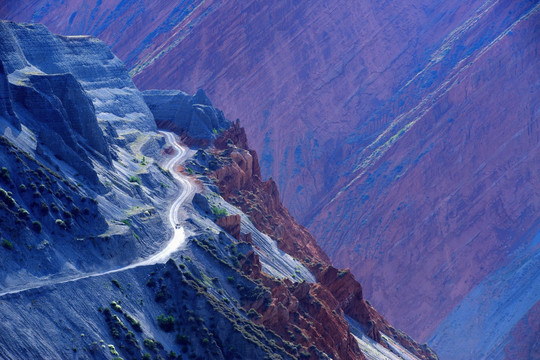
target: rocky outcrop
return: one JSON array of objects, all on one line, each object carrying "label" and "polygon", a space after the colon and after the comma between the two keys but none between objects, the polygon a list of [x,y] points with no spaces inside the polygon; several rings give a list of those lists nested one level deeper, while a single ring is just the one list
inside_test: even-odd
[{"label": "rocky outcrop", "polygon": [[[26,77],[48,74],[48,75],[71,74],[83,89],[85,94],[92,102],[95,109],[94,115],[102,121],[113,124],[118,131],[135,128],[141,131],[156,131],[156,126],[151,113],[145,103],[141,94],[134,85],[123,63],[113,55],[108,46],[96,38],[89,36],[77,36],[69,37],[53,35],[44,25],[34,24],[17,24],[7,21],[0,21],[0,58],[12,82],[25,81]],[[81,110],[85,113],[77,113],[77,109],[71,107],[70,114],[88,117],[87,110]],[[77,96],[70,101],[81,101],[80,95],[64,93],[66,102],[69,96]],[[72,81],[64,85],[71,85],[73,80],[68,80],[68,76],[61,81]],[[39,42],[34,41],[36,37],[40,38]],[[72,90],[77,92],[78,85]],[[63,86],[59,82],[57,86]]]},{"label": "rocky outcrop", "polygon": [[241,241],[241,220],[240,215],[228,215],[230,216],[218,217],[216,220],[216,224],[222,228],[227,232],[234,238]]},{"label": "rocky outcrop", "polygon": [[240,127],[239,122],[235,122],[232,127],[223,134],[215,143],[216,149],[220,151],[220,155],[227,158],[227,165],[216,169],[212,174],[217,180],[222,194],[227,201],[241,209],[252,218],[257,226],[264,232],[272,236],[278,242],[278,246],[283,250],[299,259],[329,264],[329,259],[306,229],[294,221],[286,208],[282,205],[276,183],[271,179],[267,181],[261,181],[260,168],[256,152],[248,148],[244,129]]},{"label": "rocky outcrop", "polygon": [[172,130],[185,135],[194,140],[200,141],[209,140],[216,137],[218,130],[229,128],[229,124],[224,117],[222,112],[214,107],[202,89],[199,89],[195,95],[191,96],[176,90],[152,90],[143,92],[144,100],[148,105],[154,116],[156,122],[159,127]]},{"label": "rocky outcrop", "polygon": [[16,115],[13,110],[12,104],[11,93],[9,89],[9,85],[6,72],[3,64],[0,60],[0,116],[8,119],[14,125],[20,130],[20,123],[14,119]]},{"label": "rocky outcrop", "polygon": [[249,215],[257,227],[275,239],[279,239],[278,245],[281,249],[303,261],[317,279],[317,283],[293,283],[287,280],[281,282],[271,279],[263,273],[257,255],[250,253],[242,262],[242,271],[253,278],[263,280],[264,284],[272,290],[271,303],[260,300],[246,305],[246,309],[252,307],[263,316],[257,321],[275,331],[289,341],[298,341],[300,334],[308,340],[299,342],[309,348],[310,342],[320,349],[338,359],[362,358],[344,315],[346,315],[357,321],[371,338],[380,343],[389,346],[382,340],[381,333],[387,334],[421,359],[436,359],[436,355],[427,347],[421,346],[409,337],[391,326],[363,297],[362,288],[349,270],[338,270],[332,266],[324,253],[317,245],[314,238],[303,227],[299,226],[281,203],[276,184],[271,180],[264,182],[260,180],[260,171],[256,152],[248,148],[246,134],[236,121],[231,128],[215,141],[215,155],[220,165],[212,173],[223,197]]}]

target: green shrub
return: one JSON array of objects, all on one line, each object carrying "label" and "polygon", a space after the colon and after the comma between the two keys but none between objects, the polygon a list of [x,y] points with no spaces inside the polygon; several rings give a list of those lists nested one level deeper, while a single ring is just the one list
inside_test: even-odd
[{"label": "green shrub", "polygon": [[171,332],[174,330],[174,326],[175,320],[173,316],[172,315],[166,316],[162,314],[158,316],[157,321],[160,328],[166,332]]},{"label": "green shrub", "polygon": [[16,204],[15,200],[11,197],[11,193],[10,192],[6,192],[4,189],[0,189],[0,198],[5,202],[7,206],[11,208],[15,206]]},{"label": "green shrub", "polygon": [[24,192],[28,189],[27,188],[24,184],[20,184],[19,186],[19,190],[22,192]]},{"label": "green shrub", "polygon": [[[145,360],[152,360],[152,356],[148,353],[145,353],[142,355],[142,359]],[[147,340],[146,338],[145,342]]]},{"label": "green shrub", "polygon": [[140,185],[142,184],[142,182],[140,178],[137,176],[133,175],[129,177],[129,182],[136,183]]},{"label": "green shrub", "polygon": [[147,280],[146,285],[147,287],[154,288],[156,286],[156,282],[154,278],[153,279],[152,277]]},{"label": "green shrub", "polygon": [[71,213],[72,213],[74,217],[78,217],[79,216],[81,212],[79,208],[77,206],[73,206],[72,210],[71,208]]},{"label": "green shrub", "polygon": [[182,334],[183,335],[177,334],[176,334],[175,338],[175,342],[180,345],[188,345],[189,343],[189,341],[186,335]]},{"label": "green shrub", "polygon": [[9,250],[13,250],[14,246],[13,246],[12,242],[6,239],[2,239],[2,245],[5,249]]},{"label": "green shrub", "polygon": [[26,220],[30,219],[30,215],[28,211],[27,210],[23,208],[19,208],[18,210],[18,214],[17,215],[19,219]]},{"label": "green shrub", "polygon": [[58,206],[54,203],[52,203],[51,206],[51,211],[55,213],[58,213],[59,211],[59,210]]},{"label": "green shrub", "polygon": [[121,289],[121,285],[119,281],[115,279],[112,279],[111,281],[113,285],[114,285],[118,288]]},{"label": "green shrub", "polygon": [[156,302],[160,303],[165,302],[169,297],[169,293],[168,295],[167,289],[165,284],[162,284],[160,288],[156,294],[155,299]]},{"label": "green shrub", "polygon": [[49,213],[49,208],[46,202],[42,201],[41,200],[40,207],[40,212],[44,215]]},{"label": "green shrub", "polygon": [[10,184],[11,180],[10,176],[9,171],[6,167],[2,167],[0,171],[0,179],[5,182]]},{"label": "green shrub", "polygon": [[114,301],[113,300],[110,304],[113,309],[118,312],[122,312],[122,307]]},{"label": "green shrub", "polygon": [[33,221],[32,224],[32,230],[39,234],[42,230],[42,226],[40,222],[38,221]]},{"label": "green shrub", "polygon": [[142,332],[142,328],[140,322],[138,321],[130,315],[128,314],[126,314],[126,318],[128,321],[132,326],[134,330],[138,332]]},{"label": "green shrub", "polygon": [[61,228],[61,229],[65,230],[67,229],[67,225],[64,221],[60,219],[56,219],[55,222],[55,224]]},{"label": "green shrub", "polygon": [[233,282],[234,284],[235,280],[233,276],[228,276],[230,277],[227,277],[228,282],[232,284]]},{"label": "green shrub", "polygon": [[251,308],[248,312],[247,314],[248,318],[253,319],[259,319],[261,316],[255,309]]},{"label": "green shrub", "polygon": [[219,208],[215,206],[211,206],[213,207],[211,208],[214,215],[219,218],[227,216],[227,211],[223,208]]},{"label": "green shrub", "polygon": [[156,344],[154,340],[150,339],[144,339],[143,342],[144,346],[149,349],[155,351],[156,349]]}]

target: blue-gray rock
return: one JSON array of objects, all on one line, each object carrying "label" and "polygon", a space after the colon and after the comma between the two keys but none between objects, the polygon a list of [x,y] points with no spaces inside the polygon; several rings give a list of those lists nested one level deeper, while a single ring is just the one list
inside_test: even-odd
[{"label": "blue-gray rock", "polygon": [[193,198],[192,202],[194,206],[198,209],[201,214],[205,216],[213,213],[212,212],[212,211],[207,198],[199,193],[196,193]]},{"label": "blue-gray rock", "polygon": [[[25,79],[30,75],[43,74],[61,74],[70,73],[78,82],[94,105],[97,116],[101,122],[111,122],[118,129],[137,129],[141,131],[155,131],[156,127],[153,118],[140,93],[133,83],[124,65],[110,50],[107,45],[97,38],[90,36],[60,36],[52,34],[45,26],[37,24],[19,24],[8,21],[0,21],[0,61],[4,63],[5,70],[11,83],[16,83]],[[37,37],[40,41],[36,42]]]},{"label": "blue-gray rock", "polygon": [[149,90],[143,92],[144,99],[152,112],[158,125],[167,128],[186,133],[190,137],[196,139],[211,139],[215,137],[218,131],[229,128],[231,124],[225,118],[222,112],[214,107],[202,89],[194,95],[189,95],[181,91],[175,90]]}]

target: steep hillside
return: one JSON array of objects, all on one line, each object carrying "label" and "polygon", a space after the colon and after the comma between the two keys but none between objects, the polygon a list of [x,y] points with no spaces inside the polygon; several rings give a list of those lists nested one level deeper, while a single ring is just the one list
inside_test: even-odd
[{"label": "steep hillside", "polygon": [[[231,125],[201,90],[192,96],[179,91],[154,91],[141,94],[133,85],[123,65],[100,40],[92,37],[66,37],[53,35],[43,26],[1,21],[0,26],[0,160],[0,223],[2,274],[0,281],[0,337],[3,358],[138,359],[419,359],[434,360],[438,357],[425,345],[421,345],[393,327],[363,298],[362,288],[349,271],[335,269],[307,230],[296,223],[281,203],[274,181],[262,182],[256,152],[248,149],[246,134],[237,123]],[[205,146],[196,151],[178,143],[178,135],[157,129],[156,123],[178,131],[186,142]]]},{"label": "steep hillside", "polygon": [[[101,37],[127,64],[141,88],[182,88],[192,92],[202,86],[226,114],[242,118],[253,147],[260,153],[262,177],[273,176],[286,206],[312,232],[333,261],[339,266],[350,267],[365,286],[365,294],[391,321],[421,339],[437,336],[450,347],[465,330],[458,324],[443,336],[437,330],[447,316],[489,275],[514,260],[514,248],[530,244],[538,223],[538,107],[538,1],[483,0],[464,2],[379,2],[275,1],[270,4],[253,1],[194,1],[170,2],[113,0],[56,2],[29,0],[0,4],[0,17],[25,21],[40,21],[62,34],[89,33]],[[494,294],[488,299],[496,308],[504,297]]]},{"label": "steep hillside", "polygon": [[[102,41],[88,37],[56,37],[41,25],[21,26],[7,22],[0,22],[0,79],[4,112],[1,119],[2,139],[2,229],[3,254],[1,283],[9,288],[26,287],[35,280],[46,276],[63,277],[109,267],[113,264],[127,264],[161,244],[150,240],[157,234],[167,232],[167,227],[159,213],[166,209],[163,199],[175,193],[174,185],[151,158],[156,156],[164,142],[157,132],[151,113],[120,62]],[[149,188],[158,183],[168,184],[168,188],[159,186],[150,198]],[[146,156],[148,160],[143,167],[138,160]]]}]

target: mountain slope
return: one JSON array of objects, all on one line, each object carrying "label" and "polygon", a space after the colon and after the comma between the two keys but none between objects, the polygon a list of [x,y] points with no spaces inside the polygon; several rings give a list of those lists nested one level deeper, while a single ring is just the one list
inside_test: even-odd
[{"label": "mountain slope", "polygon": [[[123,65],[100,40],[92,37],[65,37],[52,35],[44,26],[1,21],[0,26],[0,110],[0,158],[5,166],[0,171],[0,218],[2,273],[0,282],[0,336],[4,358],[155,359],[365,359],[437,359],[436,355],[425,345],[420,345],[393,327],[363,299],[361,286],[349,271],[335,269],[306,229],[297,224],[280,202],[275,182],[262,182],[256,152],[247,149],[247,136],[237,123],[231,125],[201,90],[192,96],[178,91],[155,91],[142,94],[134,87]],[[195,151],[177,143],[176,134],[157,130],[155,122],[175,128],[186,141],[206,145]],[[262,211],[251,211],[252,205],[270,215],[268,227],[261,221]],[[247,191],[248,198],[230,199],[230,192]]]},{"label": "mountain slope", "polygon": [[[139,87],[173,88],[179,86],[192,92],[203,86],[225,113],[242,119],[253,147],[261,154],[261,174],[274,177],[285,204],[303,225],[307,225],[336,265],[350,267],[364,285],[366,295],[393,323],[424,340],[437,335],[436,330],[471,292],[497,270],[513,261],[513,249],[531,243],[538,219],[538,83],[538,1],[487,0],[464,2],[307,2],[275,1],[270,5],[252,1],[198,1],[174,3],[122,1],[51,3],[41,0],[30,0],[0,4],[1,17],[44,22],[60,33],[86,32],[103,37],[128,64]],[[457,325],[452,337],[440,336],[441,342],[466,332]],[[505,304],[496,293],[490,300],[494,307]]]}]

